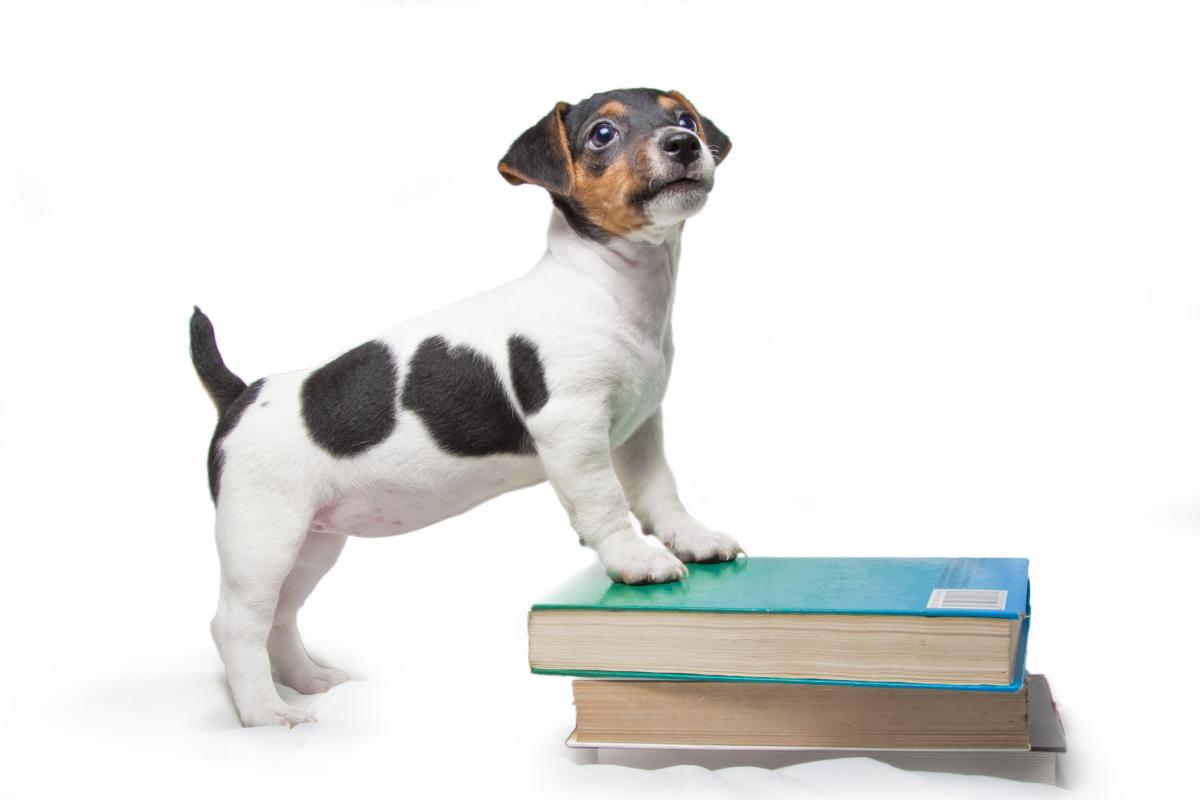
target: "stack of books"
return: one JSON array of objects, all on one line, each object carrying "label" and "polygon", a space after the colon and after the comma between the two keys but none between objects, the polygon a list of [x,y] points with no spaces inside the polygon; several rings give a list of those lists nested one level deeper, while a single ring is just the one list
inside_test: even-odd
[{"label": "stack of books", "polygon": [[983,774],[1055,783],[1057,754],[1066,751],[1061,727],[1044,677],[1024,672],[1029,623],[1028,563],[1025,559],[745,558],[722,564],[693,564],[682,582],[649,586],[615,585],[598,569],[580,575],[529,612],[529,659],[534,673],[575,676],[576,727],[567,744],[594,750],[598,761],[649,766],[677,763],[773,765],[862,754],[903,767]]}]

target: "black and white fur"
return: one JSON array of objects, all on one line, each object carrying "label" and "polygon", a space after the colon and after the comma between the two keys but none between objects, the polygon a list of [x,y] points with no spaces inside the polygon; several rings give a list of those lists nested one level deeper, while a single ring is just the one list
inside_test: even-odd
[{"label": "black and white fur", "polygon": [[[741,550],[733,538],[705,527],[684,509],[663,453],[661,406],[672,362],[671,317],[683,221],[703,207],[717,162],[728,154],[729,140],[679,93],[624,89],[595,96],[575,106],[562,103],[515,142],[499,168],[509,182],[541,185],[555,200],[545,256],[521,278],[401,325],[315,369],[276,374],[247,385],[224,365],[209,320],[196,308],[191,324],[193,362],[220,413],[208,458],[221,570],[220,598],[212,629],[243,725],[298,724],[312,717],[280,699],[271,675],[301,693],[323,692],[349,676],[311,661],[301,642],[295,618],[305,599],[336,560],[348,536],[389,536],[423,528],[507,491],[549,479],[582,543],[594,549],[613,580],[633,583],[676,581],[687,572],[683,562],[732,560]],[[631,510],[645,533],[631,526]]]}]

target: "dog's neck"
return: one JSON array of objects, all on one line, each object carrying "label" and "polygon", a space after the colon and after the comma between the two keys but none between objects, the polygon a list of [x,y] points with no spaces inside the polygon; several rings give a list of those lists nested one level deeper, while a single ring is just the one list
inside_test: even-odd
[{"label": "dog's neck", "polygon": [[554,209],[548,233],[548,253],[554,261],[598,282],[614,300],[631,323],[644,333],[661,340],[669,336],[671,311],[674,297],[683,223],[644,229],[627,238],[616,237],[606,242],[600,242],[580,234],[569,224],[559,210]]}]

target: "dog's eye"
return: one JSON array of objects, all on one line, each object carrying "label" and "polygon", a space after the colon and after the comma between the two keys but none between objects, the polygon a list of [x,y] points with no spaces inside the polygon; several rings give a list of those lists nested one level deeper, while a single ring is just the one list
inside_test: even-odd
[{"label": "dog's eye", "polygon": [[611,143],[616,138],[617,132],[613,125],[607,122],[600,122],[594,126],[589,137],[588,145],[594,149],[602,149]]},{"label": "dog's eye", "polygon": [[695,132],[697,131],[697,123],[693,116],[685,112],[680,115],[678,122],[678,126],[689,130]]}]

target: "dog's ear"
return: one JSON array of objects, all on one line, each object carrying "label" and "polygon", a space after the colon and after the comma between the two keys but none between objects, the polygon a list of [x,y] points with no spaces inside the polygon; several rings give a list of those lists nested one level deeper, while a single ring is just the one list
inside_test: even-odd
[{"label": "dog's ear", "polygon": [[692,103],[681,93],[677,91],[672,91],[668,94],[678,101],[688,109],[699,122],[701,137],[712,153],[717,166],[724,161],[733,145],[728,137],[708,118],[700,114]]},{"label": "dog's ear", "polygon": [[571,194],[573,187],[573,163],[565,130],[564,117],[571,107],[568,103],[559,102],[544,118],[520,135],[512,144],[497,166],[501,174],[512,186],[528,183],[540,186],[554,193],[566,196]]}]

